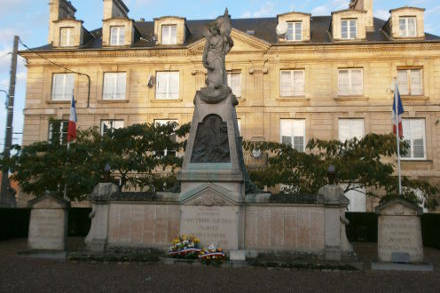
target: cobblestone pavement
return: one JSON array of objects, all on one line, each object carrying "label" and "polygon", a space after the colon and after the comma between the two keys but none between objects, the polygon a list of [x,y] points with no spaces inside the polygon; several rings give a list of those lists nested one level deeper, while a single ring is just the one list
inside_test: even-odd
[{"label": "cobblestone pavement", "polygon": [[[149,264],[141,263],[77,263],[52,260],[47,260],[18,256],[17,251],[26,249],[26,241],[21,239],[0,242],[0,292],[440,292],[440,273],[437,268],[435,272],[424,273],[419,272],[344,272],[300,271],[296,270],[257,268],[252,267],[240,268],[219,268],[202,266]],[[362,260],[367,262],[374,258],[374,244],[356,245],[356,249]],[[426,249],[426,257],[438,268],[440,261],[440,250]]]}]

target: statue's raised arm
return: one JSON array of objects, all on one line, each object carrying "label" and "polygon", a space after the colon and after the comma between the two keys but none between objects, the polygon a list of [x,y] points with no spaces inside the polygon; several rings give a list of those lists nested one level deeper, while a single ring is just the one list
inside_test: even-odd
[{"label": "statue's raised arm", "polygon": [[206,43],[203,55],[203,65],[207,70],[206,87],[200,90],[201,97],[205,102],[212,103],[216,103],[222,100],[232,92],[227,85],[227,74],[225,68],[225,57],[230,51],[233,46],[233,42],[230,36],[232,30],[231,19],[226,8],[224,15],[219,17],[213,22],[209,24],[206,32],[205,33]]}]

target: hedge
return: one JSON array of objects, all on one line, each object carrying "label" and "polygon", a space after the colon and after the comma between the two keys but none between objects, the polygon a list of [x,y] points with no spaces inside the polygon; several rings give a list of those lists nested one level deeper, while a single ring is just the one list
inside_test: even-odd
[{"label": "hedge", "polygon": [[[30,215],[30,208],[0,208],[0,241],[15,238],[26,238],[28,234]],[[91,208],[69,208],[68,227],[68,236],[85,237],[90,229],[91,221],[88,216],[91,212]]]}]

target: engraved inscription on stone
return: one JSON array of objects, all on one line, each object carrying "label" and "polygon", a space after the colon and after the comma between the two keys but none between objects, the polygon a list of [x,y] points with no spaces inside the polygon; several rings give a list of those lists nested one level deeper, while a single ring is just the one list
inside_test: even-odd
[{"label": "engraved inscription on stone", "polygon": [[63,250],[65,245],[65,215],[66,211],[63,209],[33,209],[31,212],[31,218],[28,238],[30,249]]},{"label": "engraved inscription on stone", "polygon": [[423,250],[420,227],[420,218],[416,216],[379,216],[379,241],[378,245],[379,255],[379,260],[389,262],[393,261],[393,254],[405,254],[409,255],[409,261],[413,262],[422,261],[423,259]]},{"label": "engraved inscription on stone", "polygon": [[231,206],[224,207],[212,206],[182,206],[181,231],[182,234],[189,234],[199,237],[203,246],[207,246],[212,243],[213,243],[224,249],[238,249],[239,217],[239,207]]}]

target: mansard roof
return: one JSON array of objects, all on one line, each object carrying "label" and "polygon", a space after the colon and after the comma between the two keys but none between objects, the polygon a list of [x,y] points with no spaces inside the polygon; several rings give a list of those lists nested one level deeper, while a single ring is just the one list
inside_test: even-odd
[{"label": "mansard roof", "polygon": [[[310,41],[297,43],[279,42],[276,32],[276,28],[278,21],[277,17],[267,18],[232,19],[232,25],[235,29],[253,36],[273,45],[293,46],[304,45],[309,45],[344,44],[348,44],[333,41],[330,35],[329,29],[331,24],[331,16],[315,16],[311,18],[311,37]],[[425,33],[425,40],[392,40],[383,32],[383,28],[386,23],[385,20],[374,18],[374,31],[367,33],[366,40],[356,41],[357,44],[374,43],[430,42],[440,42],[440,36]],[[164,48],[164,46],[156,45],[153,39],[154,35],[154,22],[136,21],[134,25],[138,36],[132,46],[134,48]],[[186,24],[189,32],[184,45],[166,46],[169,47],[184,47],[198,41],[204,37],[203,34],[205,28],[213,19],[205,20],[187,20]],[[76,49],[70,49],[68,50],[98,49],[102,49],[102,28],[90,32],[93,37],[81,47]],[[50,44],[34,49],[44,51],[55,49]],[[121,50],[121,48],[107,48],[111,50]]]}]

